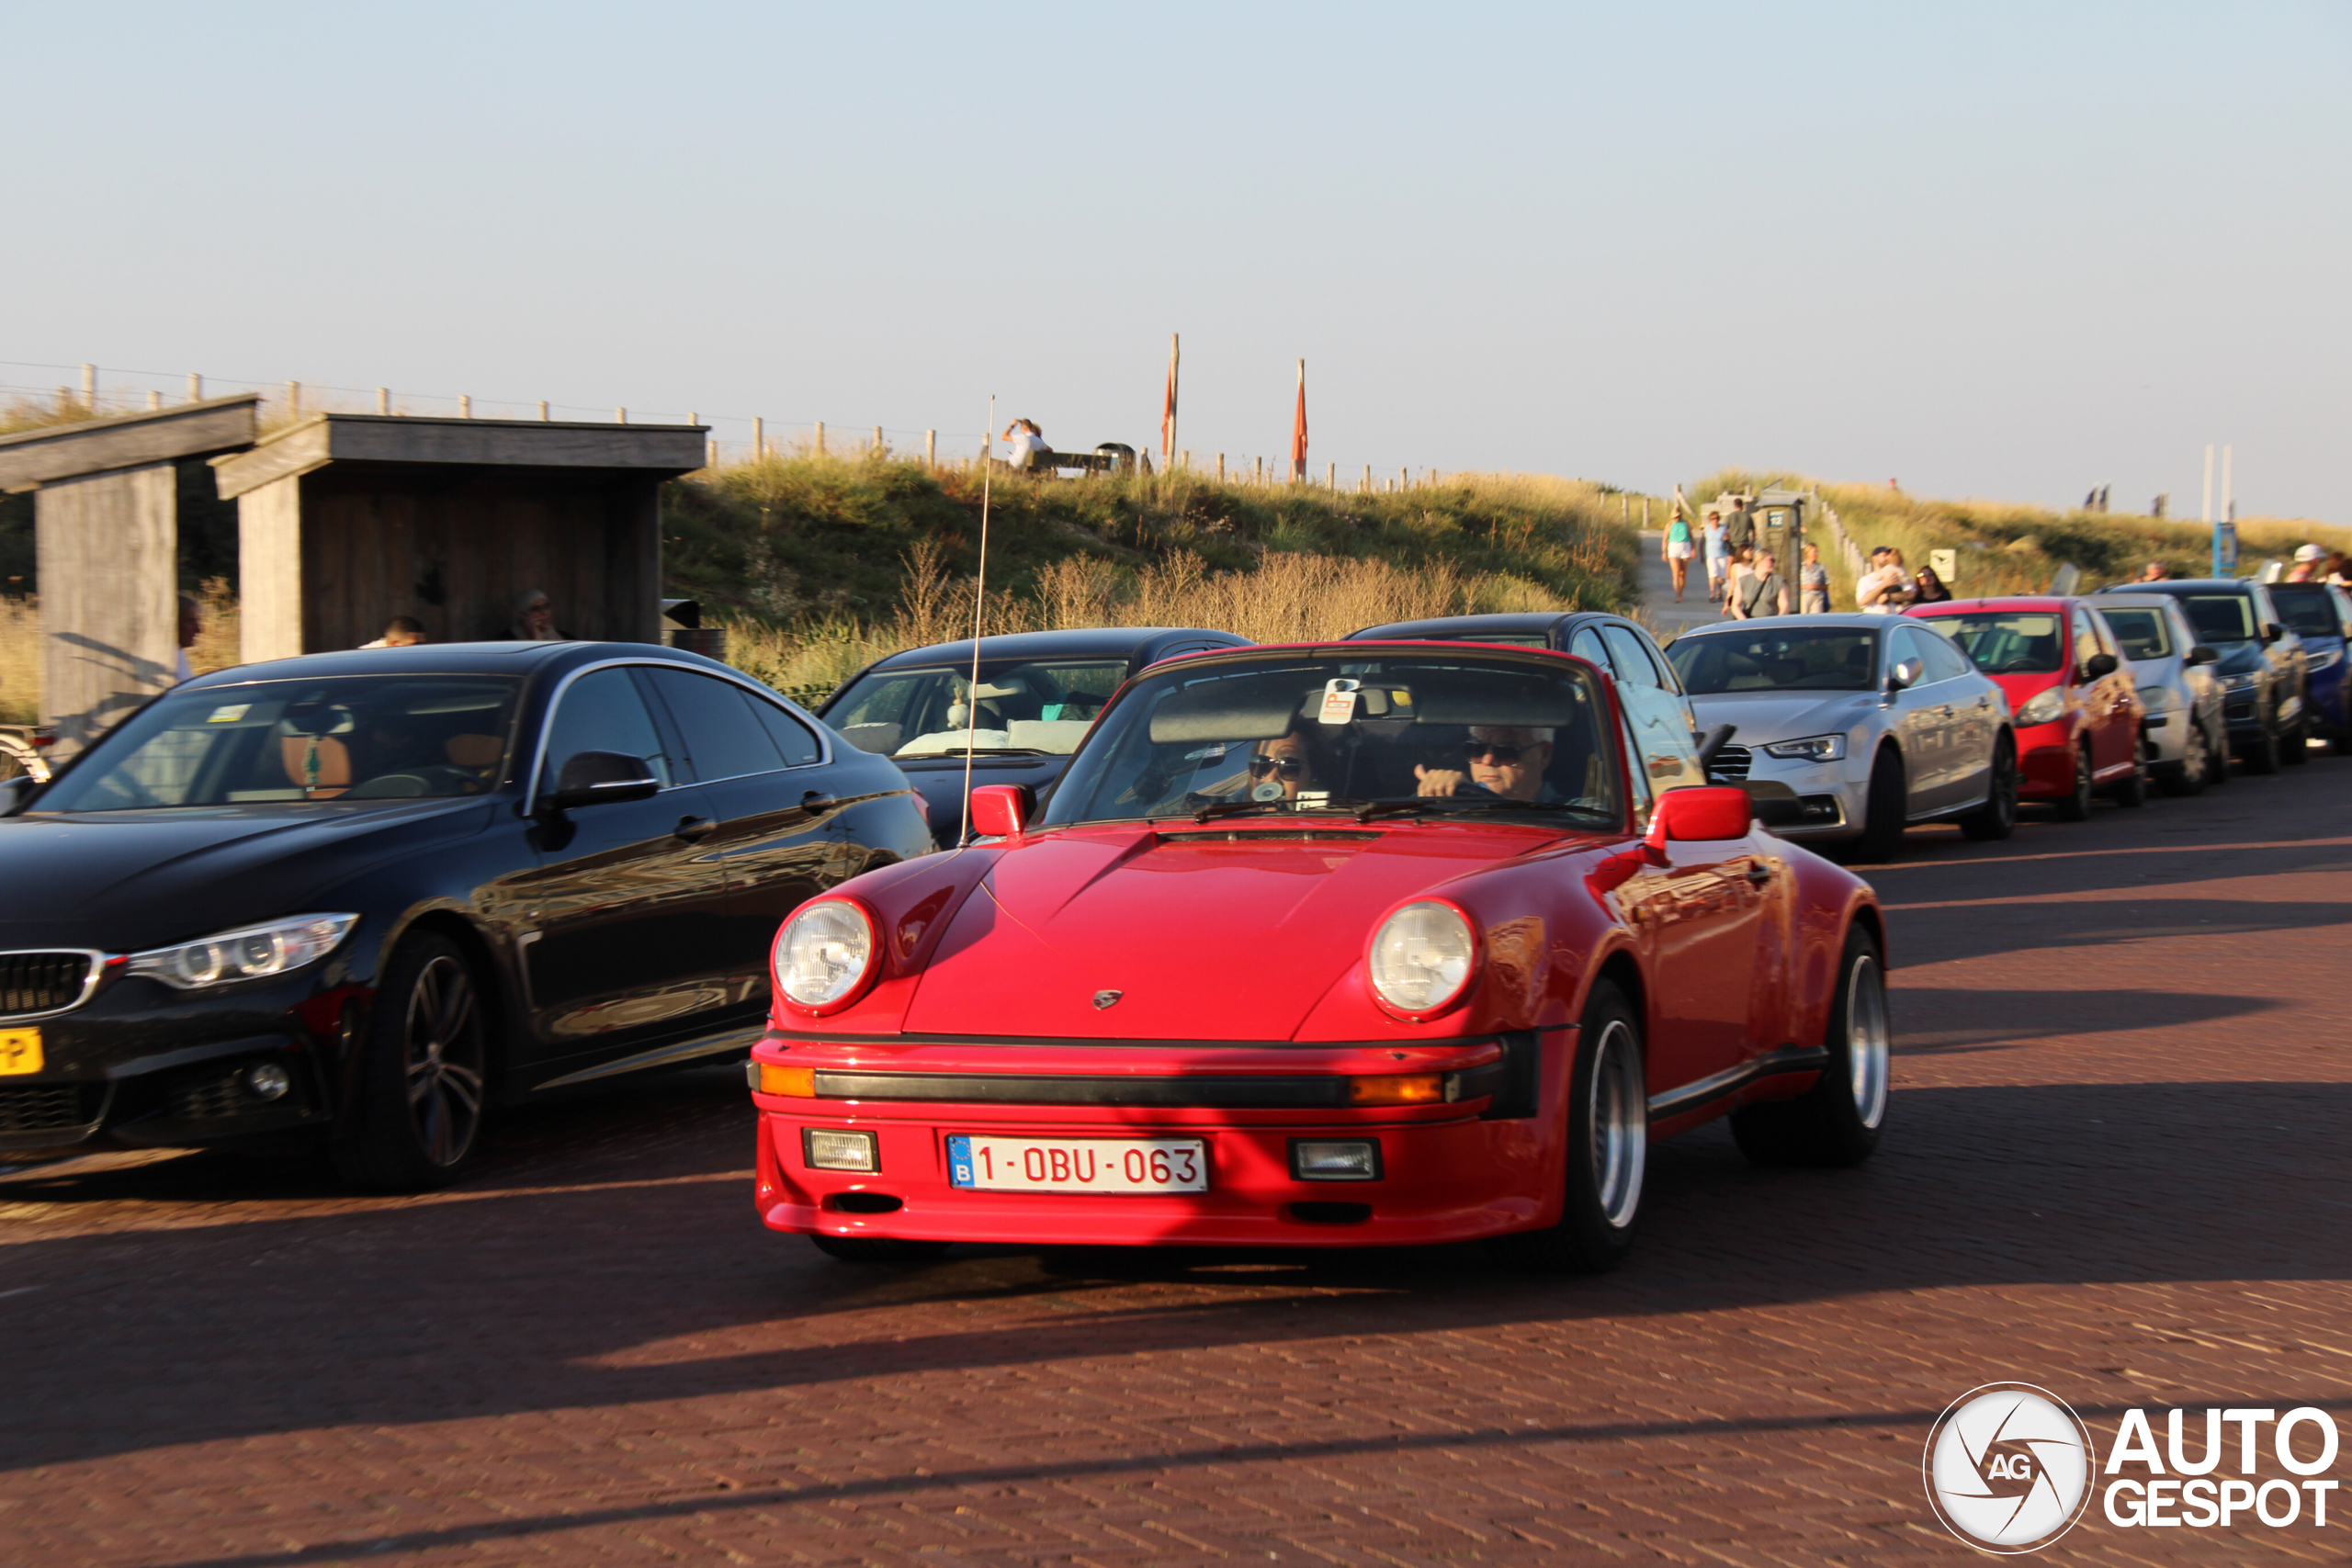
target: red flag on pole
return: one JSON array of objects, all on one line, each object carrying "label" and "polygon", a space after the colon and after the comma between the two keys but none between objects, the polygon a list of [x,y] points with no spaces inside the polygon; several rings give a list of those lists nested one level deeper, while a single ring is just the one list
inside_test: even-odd
[{"label": "red flag on pole", "polygon": [[1308,434],[1305,387],[1304,358],[1298,360],[1298,378],[1291,457],[1294,481],[1302,481],[1306,479],[1308,447]]},{"label": "red flag on pole", "polygon": [[1178,334],[1171,333],[1170,354],[1165,392],[1161,430],[1162,472],[1168,471],[1171,467],[1177,420],[1179,367],[1180,361]]}]

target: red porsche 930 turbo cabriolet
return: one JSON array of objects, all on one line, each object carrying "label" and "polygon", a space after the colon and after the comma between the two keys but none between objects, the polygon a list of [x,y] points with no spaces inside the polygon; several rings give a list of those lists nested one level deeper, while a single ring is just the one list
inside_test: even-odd
[{"label": "red porsche 930 turbo cabriolet", "polygon": [[1581,1272],[1611,1267],[1629,1247],[1641,1209],[1646,1145],[1728,1112],[1741,1148],[1762,1163],[1853,1164],[1871,1154],[1887,1107],[1889,1071],[1881,913],[1866,883],[1756,826],[1746,793],[1708,786],[1680,705],[1566,654],[1460,644],[1353,643],[1216,651],[1143,671],[1107,705],[1035,822],[1017,788],[975,792],[976,845],[867,873],[800,907],[775,941],[772,1024],[749,1066],[758,1113],[757,1201],[763,1221],[846,1259],[920,1258],[956,1242],[1368,1246],[1483,1239],[1531,1265]]}]

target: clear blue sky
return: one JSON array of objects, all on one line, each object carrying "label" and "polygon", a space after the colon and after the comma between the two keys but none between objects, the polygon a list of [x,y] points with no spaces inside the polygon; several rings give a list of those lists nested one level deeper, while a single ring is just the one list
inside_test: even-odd
[{"label": "clear blue sky", "polygon": [[[1315,463],[1551,470],[1657,490],[1724,464],[1771,465],[1925,491],[2071,503],[2100,482],[2135,509],[2160,490],[2193,516],[2205,442],[2233,442],[2242,511],[2347,518],[2352,5],[2313,4],[938,6],[572,4],[107,5],[9,11],[0,360],[104,366],[501,400],[946,433],[974,446],[990,391],[1063,446],[1154,441],[1168,333],[1185,334],[1182,446],[1238,457],[1286,450],[1295,359],[1307,358]],[[72,377],[17,363],[0,381],[46,388]]]}]

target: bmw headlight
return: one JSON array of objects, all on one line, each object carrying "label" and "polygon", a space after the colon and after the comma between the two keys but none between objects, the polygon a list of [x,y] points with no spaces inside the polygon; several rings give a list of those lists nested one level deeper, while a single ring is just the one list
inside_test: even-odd
[{"label": "bmw headlight", "polygon": [[874,920],[861,906],[842,898],[827,898],[804,907],[785,924],[775,943],[772,960],[775,989],[790,1003],[807,1011],[820,1013],[846,1005],[862,988],[872,971],[878,945]]},{"label": "bmw headlight", "polygon": [[1843,758],[1846,749],[1846,736],[1841,733],[1767,744],[1760,749],[1774,758],[1816,761],[1835,761]]},{"label": "bmw headlight", "polygon": [[1476,935],[1468,919],[1451,904],[1421,899],[1403,906],[1388,916],[1375,931],[1369,954],[1368,976],[1376,998],[1389,1010],[1417,1019],[1445,1010],[1467,990],[1475,976],[1479,953]]},{"label": "bmw headlight", "polygon": [[2259,682],[2260,671],[2250,671],[2242,673],[2223,675],[2219,678],[2224,691],[2234,692],[2252,689]]},{"label": "bmw headlight", "polygon": [[336,947],[361,917],[353,913],[303,915],[224,931],[190,942],[134,953],[128,960],[128,973],[150,976],[177,989],[195,989],[287,974],[323,957]]},{"label": "bmw headlight", "polygon": [[2060,716],[2065,707],[2065,693],[2063,687],[2053,686],[2036,694],[2016,712],[2013,722],[2019,727],[2030,727],[2052,721]]}]

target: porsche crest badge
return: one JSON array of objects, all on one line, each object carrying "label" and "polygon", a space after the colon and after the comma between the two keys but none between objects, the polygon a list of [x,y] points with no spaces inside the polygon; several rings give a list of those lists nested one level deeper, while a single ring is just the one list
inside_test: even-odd
[{"label": "porsche crest badge", "polygon": [[1092,998],[1092,1005],[1098,1010],[1106,1010],[1114,1005],[1121,999],[1124,992],[1114,989],[1103,989],[1095,993]]}]

